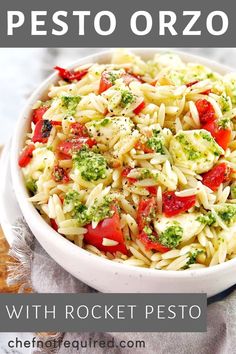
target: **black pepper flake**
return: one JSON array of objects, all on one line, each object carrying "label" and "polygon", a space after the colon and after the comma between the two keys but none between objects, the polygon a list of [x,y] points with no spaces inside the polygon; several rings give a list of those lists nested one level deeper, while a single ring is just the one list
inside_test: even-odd
[{"label": "black pepper flake", "polygon": [[42,130],[42,137],[45,138],[49,137],[52,127],[52,125],[50,121],[49,120],[45,120],[43,121]]}]

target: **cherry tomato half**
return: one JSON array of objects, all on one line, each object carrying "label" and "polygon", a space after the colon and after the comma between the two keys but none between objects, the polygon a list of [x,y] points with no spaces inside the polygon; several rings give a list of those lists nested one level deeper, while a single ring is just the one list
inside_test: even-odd
[{"label": "cherry tomato half", "polygon": [[179,197],[174,194],[176,193],[172,191],[168,191],[164,193],[163,194],[163,209],[165,216],[169,217],[174,216],[186,211],[195,205],[196,200],[196,196],[195,195],[183,197]]},{"label": "cherry tomato half", "polygon": [[27,166],[30,162],[33,156],[33,151],[35,150],[35,146],[32,144],[31,144],[24,148],[24,149],[21,153],[18,161],[18,165],[22,168]]},{"label": "cherry tomato half", "polygon": [[[112,216],[101,221],[98,224],[95,228],[92,228],[92,225],[90,224],[86,226],[88,232],[84,234],[84,240],[85,242],[94,246],[100,250],[107,252],[114,253],[118,251],[126,255],[128,252],[125,243],[122,231],[120,225],[120,219],[117,208],[114,206],[112,209],[114,210],[114,214]],[[103,238],[106,238],[118,242],[118,244],[113,246],[103,246]]]},{"label": "cherry tomato half", "polygon": [[220,184],[228,181],[232,172],[232,168],[228,167],[226,163],[221,163],[219,164],[211,169],[211,170],[207,172],[202,175],[202,183],[211,189],[211,190],[216,191],[220,185]]}]

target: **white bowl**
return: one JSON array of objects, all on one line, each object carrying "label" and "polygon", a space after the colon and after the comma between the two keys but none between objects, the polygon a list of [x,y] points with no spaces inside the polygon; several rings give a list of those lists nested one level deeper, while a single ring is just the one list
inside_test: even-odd
[{"label": "white bowl", "polygon": [[[56,232],[43,220],[34,207],[28,200],[28,195],[24,183],[21,171],[18,167],[18,159],[19,153],[24,144],[25,137],[30,125],[30,114],[33,104],[44,95],[50,85],[58,79],[57,74],[54,73],[32,94],[18,120],[13,138],[11,153],[11,170],[14,190],[20,207],[25,218],[35,236],[43,247],[54,260],[70,273],[87,284],[96,289],[103,292],[137,292],[160,293],[196,293],[203,292],[210,296],[214,295],[226,289],[236,283],[236,258],[220,265],[204,269],[181,271],[174,271],[158,270],[135,267],[117,263],[98,257],[75,245]],[[197,62],[207,66],[222,74],[233,70],[207,59],[181,52],[177,52],[184,61],[191,62]],[[82,64],[94,62],[103,63],[109,62],[111,55],[111,50],[93,55],[81,59],[69,66],[71,68]],[[161,50],[153,49],[136,49],[132,51],[147,60]]]}]

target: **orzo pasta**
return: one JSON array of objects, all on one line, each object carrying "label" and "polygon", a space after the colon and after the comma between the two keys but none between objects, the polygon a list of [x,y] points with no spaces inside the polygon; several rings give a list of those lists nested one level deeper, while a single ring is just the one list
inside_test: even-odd
[{"label": "orzo pasta", "polygon": [[69,240],[90,252],[110,260],[131,265],[156,269],[181,270],[208,267],[230,260],[236,256],[236,120],[236,74],[221,75],[197,63],[184,63],[178,55],[169,53],[156,54],[153,59],[146,61],[124,50],[118,50],[113,55],[111,62],[106,64],[88,64],[71,71],[57,67],[59,79],[57,84],[49,88],[47,100],[36,102],[32,109],[31,129],[27,136],[19,161],[32,202],[45,220],[57,231]]}]

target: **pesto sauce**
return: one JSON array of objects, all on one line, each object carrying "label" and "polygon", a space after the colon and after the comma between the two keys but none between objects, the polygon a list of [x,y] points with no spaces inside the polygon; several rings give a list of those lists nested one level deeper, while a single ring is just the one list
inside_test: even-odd
[{"label": "pesto sauce", "polygon": [[219,216],[225,223],[228,227],[233,222],[236,215],[236,205],[226,205],[221,208],[223,209],[218,210],[217,213]]},{"label": "pesto sauce", "polygon": [[207,213],[207,214],[199,216],[196,220],[203,224],[210,226],[213,226],[211,225],[215,224],[216,220],[215,216],[210,212]]},{"label": "pesto sauce", "polygon": [[153,176],[152,172],[148,169],[146,168],[142,170],[141,171],[141,179],[152,178]]},{"label": "pesto sauce", "polygon": [[111,204],[114,199],[108,196],[104,197],[101,203],[99,203],[95,200],[94,204],[90,209],[80,201],[79,193],[76,191],[71,191],[67,193],[64,201],[65,205],[69,204],[73,207],[71,213],[73,218],[77,220],[79,226],[83,226],[93,222],[91,221],[98,222],[112,216],[114,212],[111,208]]},{"label": "pesto sauce", "polygon": [[231,101],[230,97],[223,94],[220,97],[219,104],[220,102],[222,113],[226,113],[226,112],[230,111],[231,107],[232,107],[231,105]]},{"label": "pesto sauce", "polygon": [[174,222],[171,226],[167,227],[165,231],[160,234],[159,238],[159,242],[163,245],[167,247],[172,249],[177,247],[180,243],[182,239],[183,235],[183,229],[179,224],[178,222]]},{"label": "pesto sauce", "polygon": [[78,152],[73,156],[73,160],[74,168],[78,169],[80,172],[82,178],[87,181],[97,181],[97,180],[106,178],[107,168],[107,162],[104,156],[103,156],[99,153],[88,149],[88,148],[84,147]]},{"label": "pesto sauce", "polygon": [[61,98],[62,106],[66,108],[67,110],[68,115],[72,115],[73,116],[75,114],[77,106],[81,100],[82,99],[81,96],[62,96]]},{"label": "pesto sauce", "polygon": [[135,101],[135,97],[132,93],[131,91],[127,90],[122,90],[121,93],[121,105],[122,107],[126,107],[129,104],[133,103]]},{"label": "pesto sauce", "polygon": [[160,131],[158,130],[153,130],[153,137],[149,138],[146,143],[148,147],[158,153],[164,154],[164,140],[162,136],[160,135]]},{"label": "pesto sauce", "polygon": [[203,250],[195,250],[191,252],[189,252],[189,259],[186,264],[183,268],[184,269],[188,269],[191,264],[195,264],[196,263],[196,259],[198,255],[204,252]]},{"label": "pesto sauce", "polygon": [[194,147],[188,140],[185,136],[184,134],[180,134],[176,136],[177,141],[182,145],[183,149],[186,154],[188,159],[193,161],[199,159],[201,156],[201,152],[196,150]]}]

